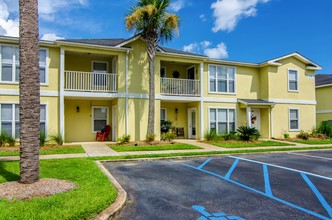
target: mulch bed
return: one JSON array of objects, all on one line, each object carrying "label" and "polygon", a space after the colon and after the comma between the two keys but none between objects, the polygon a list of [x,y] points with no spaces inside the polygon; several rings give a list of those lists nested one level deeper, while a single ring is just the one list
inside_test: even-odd
[{"label": "mulch bed", "polygon": [[133,141],[135,142],[123,143],[124,144],[118,143],[115,145],[120,146],[145,146],[149,145],[153,146],[170,145],[176,143],[173,141],[170,142],[166,141],[155,141],[151,142],[143,141]]},{"label": "mulch bed", "polygon": [[[47,146],[40,147],[40,149],[45,150],[57,149],[66,148],[73,148],[78,146],[68,146],[64,145],[60,146],[56,145],[45,145]],[[18,152],[20,151],[20,147],[18,146],[6,146],[4,147],[0,147],[1,152],[2,151],[13,152]]]}]

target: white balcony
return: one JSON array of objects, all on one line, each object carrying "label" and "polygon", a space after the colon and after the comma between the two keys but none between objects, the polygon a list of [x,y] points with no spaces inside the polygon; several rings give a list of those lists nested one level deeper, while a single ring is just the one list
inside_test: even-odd
[{"label": "white balcony", "polygon": [[105,92],[116,93],[117,91],[117,74],[109,73],[86,72],[69,71],[65,71],[65,75],[64,90],[69,91],[92,92]]},{"label": "white balcony", "polygon": [[200,80],[183,79],[173,78],[161,78],[161,94],[164,95],[186,96],[200,96]]}]

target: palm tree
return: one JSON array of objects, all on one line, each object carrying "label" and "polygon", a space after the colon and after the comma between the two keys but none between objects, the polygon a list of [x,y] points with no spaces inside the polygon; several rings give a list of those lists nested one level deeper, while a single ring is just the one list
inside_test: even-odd
[{"label": "palm tree", "polygon": [[20,182],[27,184],[33,183],[39,180],[39,154],[40,112],[40,90],[39,67],[39,53],[38,30],[38,0],[20,0],[19,3],[20,22],[19,29],[19,40],[20,80],[20,110],[19,108],[20,116]]},{"label": "palm tree", "polygon": [[129,14],[125,20],[126,24],[126,28],[129,30],[135,29],[135,32],[140,35],[145,42],[149,61],[149,105],[148,122],[147,135],[154,135],[154,130],[155,104],[155,86],[154,61],[158,44],[161,40],[161,42],[167,41],[172,39],[173,33],[177,33],[178,29],[179,21],[179,17],[176,15],[167,13],[167,9],[171,0],[138,0],[137,4],[131,9]]}]

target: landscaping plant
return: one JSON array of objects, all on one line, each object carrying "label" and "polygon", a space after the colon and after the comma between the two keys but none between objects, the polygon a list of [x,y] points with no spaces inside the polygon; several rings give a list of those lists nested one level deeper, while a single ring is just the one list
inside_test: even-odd
[{"label": "landscaping plant", "polygon": [[167,141],[171,141],[177,138],[177,136],[175,132],[167,131],[169,132],[164,133],[161,135],[161,139]]},{"label": "landscaping plant", "polygon": [[239,135],[240,140],[247,141],[254,141],[259,139],[260,135],[259,131],[255,128],[251,128],[248,126],[241,126],[239,127],[238,127],[237,131]]},{"label": "landscaping plant", "polygon": [[49,136],[49,138],[52,142],[53,141],[57,143],[57,145],[62,146],[64,141],[61,133],[55,133],[57,134],[53,134]]},{"label": "landscaping plant", "polygon": [[299,134],[296,135],[297,138],[304,140],[308,140],[310,136],[309,132],[304,132],[306,131],[301,130]]},{"label": "landscaping plant", "polygon": [[318,127],[317,129],[319,133],[324,134],[330,138],[332,138],[332,123],[328,121],[323,121]]},{"label": "landscaping plant", "polygon": [[157,134],[147,134],[146,137],[146,142],[151,142],[155,141],[156,135]]},{"label": "landscaping plant", "polygon": [[238,140],[239,138],[239,137],[236,132],[231,132],[228,134],[223,135],[223,137],[226,141],[231,140]]},{"label": "landscaping plant", "polygon": [[207,131],[204,136],[205,140],[210,141],[214,141],[218,139],[218,135],[215,130],[209,130],[211,131]]},{"label": "landscaping plant", "polygon": [[131,136],[129,135],[124,135],[118,139],[118,141],[120,144],[129,143],[130,141]]},{"label": "landscaping plant", "polygon": [[45,146],[45,145],[47,141],[46,139],[47,139],[46,133],[44,132],[40,132],[39,141],[40,148],[41,147]]},{"label": "landscaping plant", "polygon": [[6,143],[7,139],[7,138],[9,135],[5,132],[1,132],[0,135],[0,147],[4,147]]},{"label": "landscaping plant", "polygon": [[6,141],[10,147],[16,146],[15,145],[16,141],[15,138],[11,137],[13,136],[7,135],[6,140]]}]

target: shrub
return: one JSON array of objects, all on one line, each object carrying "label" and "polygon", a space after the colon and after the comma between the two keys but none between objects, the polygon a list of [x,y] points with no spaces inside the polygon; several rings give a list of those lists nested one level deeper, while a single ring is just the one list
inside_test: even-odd
[{"label": "shrub", "polygon": [[215,130],[209,130],[211,131],[207,131],[204,136],[205,140],[210,141],[214,141],[218,139],[218,136]]},{"label": "shrub", "polygon": [[146,142],[153,142],[155,140],[156,136],[156,134],[146,134]]},{"label": "shrub", "polygon": [[10,146],[12,147],[15,146],[16,141],[15,138],[11,137],[13,136],[8,135],[7,134],[6,141],[9,145]]},{"label": "shrub", "polygon": [[229,140],[238,140],[239,138],[239,137],[236,132],[231,132],[228,134],[223,135],[223,137],[226,141]]},{"label": "shrub", "polygon": [[161,121],[161,131],[164,132],[168,132],[172,126],[172,124],[173,122],[169,120],[165,120],[167,121]]},{"label": "shrub", "polygon": [[177,136],[175,132],[172,132],[168,131],[170,132],[164,133],[161,135],[161,139],[167,141],[171,141],[177,138]]},{"label": "shrub", "polygon": [[248,126],[241,126],[239,127],[238,127],[237,131],[239,134],[239,136],[240,140],[247,141],[252,141],[257,140],[260,136],[260,135],[259,131],[255,128],[251,128]]},{"label": "shrub", "polygon": [[6,143],[7,139],[9,136],[6,132],[2,132],[1,134],[0,132],[0,147],[4,147]]},{"label": "shrub", "polygon": [[45,146],[45,145],[47,141],[46,139],[47,139],[46,133],[44,132],[40,132],[39,139],[40,143],[39,141],[39,145],[40,147]]},{"label": "shrub", "polygon": [[317,138],[318,138],[319,133],[317,129],[315,128],[313,128],[310,134],[310,137]]},{"label": "shrub", "polygon": [[304,132],[306,131],[301,130],[299,134],[296,135],[297,138],[304,140],[308,140],[310,136],[309,132]]},{"label": "shrub", "polygon": [[287,133],[285,133],[284,136],[285,139],[287,139],[291,136]]},{"label": "shrub", "polygon": [[58,144],[56,145],[62,146],[64,142],[64,140],[61,133],[56,133],[49,136],[49,138],[50,140],[55,142]]},{"label": "shrub", "polygon": [[130,135],[124,135],[118,139],[118,141],[120,144],[129,143],[130,141],[130,137],[131,139]]},{"label": "shrub", "polygon": [[330,138],[332,138],[332,123],[328,121],[323,121],[318,127],[317,129],[319,133],[323,134]]}]

